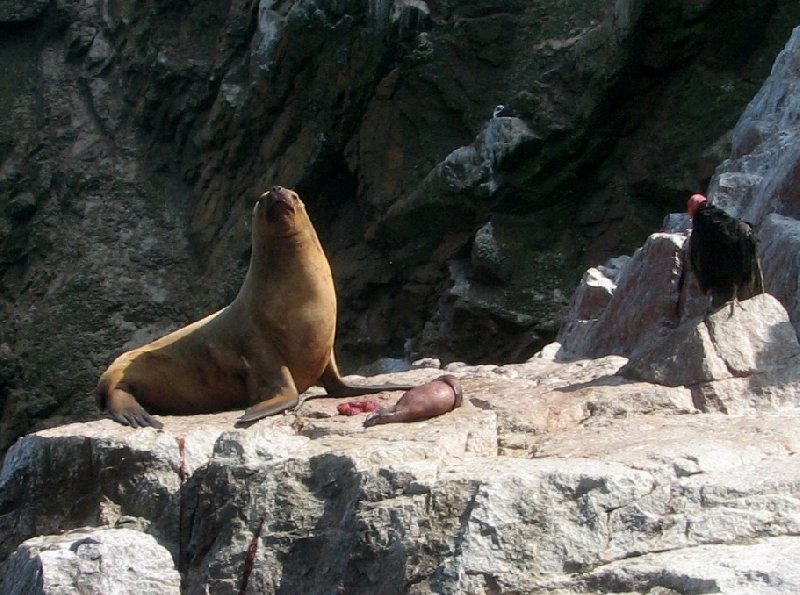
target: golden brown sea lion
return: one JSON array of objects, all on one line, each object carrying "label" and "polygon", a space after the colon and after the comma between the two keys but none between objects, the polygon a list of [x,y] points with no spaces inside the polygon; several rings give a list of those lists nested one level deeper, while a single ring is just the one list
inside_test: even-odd
[{"label": "golden brown sea lion", "polygon": [[303,203],[295,192],[281,187],[275,187],[262,195],[252,211],[252,250],[249,268],[239,293],[231,304],[217,312],[144,346],[127,352],[118,357],[101,376],[96,391],[98,405],[114,420],[131,427],[163,425],[149,414],[201,414],[248,407],[238,422],[248,422],[295,407],[299,401],[299,395],[313,385],[322,384],[329,396],[348,396],[377,393],[386,390],[405,390],[411,387],[389,385],[367,386],[349,386],[341,379],[333,353],[337,308],[335,291],[329,264]]},{"label": "golden brown sea lion", "polygon": [[393,407],[387,408],[382,408],[368,416],[362,424],[366,427],[389,423],[402,423],[425,420],[452,411],[456,408],[461,406],[463,398],[463,390],[459,379],[453,375],[447,374],[427,383],[413,388],[404,393]]}]

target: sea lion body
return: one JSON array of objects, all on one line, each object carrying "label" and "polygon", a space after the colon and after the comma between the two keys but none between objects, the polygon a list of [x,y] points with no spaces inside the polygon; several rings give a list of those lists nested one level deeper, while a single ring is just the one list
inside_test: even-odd
[{"label": "sea lion body", "polygon": [[101,376],[96,392],[98,403],[113,419],[131,426],[162,426],[147,412],[169,414],[199,414],[248,407],[240,422],[248,422],[297,406],[300,394],[317,383],[322,385],[330,395],[347,396],[408,388],[384,385],[357,387],[345,384],[339,373],[333,352],[337,313],[336,296],[329,264],[302,202],[295,192],[276,186],[261,197],[253,210],[252,250],[249,268],[241,289],[232,303],[219,311],[142,347],[127,352],[118,357]]},{"label": "sea lion body", "polygon": [[381,409],[366,418],[363,425],[367,427],[379,424],[392,423],[403,423],[426,420],[451,411],[461,406],[463,398],[463,391],[460,381],[454,376],[448,374],[430,382],[413,388],[404,393],[393,407]]}]

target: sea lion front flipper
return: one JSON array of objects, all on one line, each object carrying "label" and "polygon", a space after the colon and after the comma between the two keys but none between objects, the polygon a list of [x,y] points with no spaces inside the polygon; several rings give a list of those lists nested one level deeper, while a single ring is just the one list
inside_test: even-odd
[{"label": "sea lion front flipper", "polygon": [[148,413],[138,402],[132,394],[120,388],[114,388],[107,397],[105,404],[105,414],[112,419],[120,423],[134,428],[143,427],[152,427],[156,429],[163,429],[163,424]]},{"label": "sea lion front flipper", "polygon": [[281,394],[271,398],[267,399],[247,408],[241,417],[237,419],[237,423],[246,423],[250,422],[294,408],[300,400],[296,394],[294,396],[285,394]]},{"label": "sea lion front flipper", "polygon": [[263,374],[259,378],[259,373],[245,360],[247,368],[247,388],[250,402],[254,404],[247,408],[242,416],[237,420],[237,424],[248,423],[296,407],[299,402],[299,395],[290,372],[286,366],[281,366],[278,377],[273,377],[271,382],[263,379],[270,378],[270,374]]},{"label": "sea lion front flipper", "polygon": [[372,413],[366,417],[363,423],[363,427],[369,427],[380,424],[390,423],[393,421],[393,417],[397,415],[394,405],[392,408],[382,408]]}]

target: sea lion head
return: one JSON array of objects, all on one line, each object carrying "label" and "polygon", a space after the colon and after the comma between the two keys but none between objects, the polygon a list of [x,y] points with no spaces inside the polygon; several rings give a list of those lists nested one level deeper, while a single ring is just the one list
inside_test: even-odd
[{"label": "sea lion head", "polygon": [[304,204],[298,195],[292,190],[279,186],[274,186],[260,196],[253,210],[253,219],[254,233],[259,232],[271,237],[285,237],[294,235],[303,230],[310,224]]}]

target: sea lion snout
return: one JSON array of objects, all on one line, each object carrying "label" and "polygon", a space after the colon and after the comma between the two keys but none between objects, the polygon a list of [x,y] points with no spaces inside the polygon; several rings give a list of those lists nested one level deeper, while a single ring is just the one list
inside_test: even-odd
[{"label": "sea lion snout", "polygon": [[262,195],[262,200],[265,208],[264,211],[267,219],[271,221],[276,221],[294,213],[302,203],[296,193],[288,189],[281,186],[274,186]]},{"label": "sea lion snout", "polygon": [[274,196],[283,195],[288,194],[289,191],[285,188],[281,186],[277,185],[272,187],[267,191],[267,194]]},{"label": "sea lion snout", "polygon": [[298,202],[299,198],[297,194],[291,190],[281,186],[272,186],[265,194],[270,201]]}]

